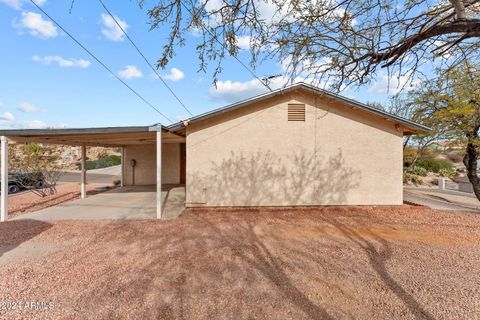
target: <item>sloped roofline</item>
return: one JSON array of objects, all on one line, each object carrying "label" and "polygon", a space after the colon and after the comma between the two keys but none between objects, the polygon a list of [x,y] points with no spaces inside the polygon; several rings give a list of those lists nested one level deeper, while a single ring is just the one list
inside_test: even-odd
[{"label": "sloped roofline", "polygon": [[[80,128],[57,128],[35,129],[0,129],[0,135],[5,136],[23,136],[27,137],[32,136],[59,135],[73,135],[96,134],[101,134],[110,133],[114,134],[121,133],[138,133],[142,132],[157,131],[158,125],[154,126],[137,126],[115,127],[102,127]],[[164,126],[163,125],[161,130],[165,132],[169,130]]]},{"label": "sloped roofline", "polygon": [[186,126],[186,125],[194,123],[220,115],[246,106],[275,96],[284,94],[299,89],[303,89],[315,94],[321,94],[334,99],[340,101],[364,111],[396,122],[416,131],[422,131],[420,132],[430,131],[430,128],[412,121],[370,106],[354,100],[302,82],[300,82],[287,87],[282,88],[244,100],[222,107],[210,111],[167,126],[167,130],[174,131],[180,129]]}]

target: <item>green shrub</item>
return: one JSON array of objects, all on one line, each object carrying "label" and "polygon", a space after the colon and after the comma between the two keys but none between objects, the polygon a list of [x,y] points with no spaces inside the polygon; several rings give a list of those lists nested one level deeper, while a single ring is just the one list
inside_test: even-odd
[{"label": "green shrub", "polygon": [[28,152],[35,153],[39,153],[43,151],[42,148],[39,144],[33,143],[29,143],[24,146],[24,150]]},{"label": "green shrub", "polygon": [[450,178],[454,176],[456,174],[456,170],[453,168],[449,169],[445,168],[443,168],[439,170],[439,173],[441,176]]},{"label": "green shrub", "polygon": [[421,158],[423,159],[420,159],[416,162],[415,166],[421,167],[425,169],[429,172],[439,173],[440,169],[454,170],[454,168],[453,164],[450,160],[446,159],[425,158]]},{"label": "green shrub", "polygon": [[86,169],[88,170],[99,169],[113,166],[120,165],[121,163],[121,157],[117,155],[110,155],[97,160],[90,160],[86,162]]},{"label": "green shrub", "polygon": [[412,169],[411,167],[410,173],[411,173],[418,176],[423,176],[423,177],[427,176],[428,172],[424,167],[419,166],[415,165]]}]

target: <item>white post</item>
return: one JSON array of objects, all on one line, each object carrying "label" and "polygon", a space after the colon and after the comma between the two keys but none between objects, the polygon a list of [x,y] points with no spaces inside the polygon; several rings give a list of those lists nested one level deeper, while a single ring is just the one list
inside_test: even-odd
[{"label": "white post", "polygon": [[157,219],[162,219],[162,199],[161,195],[162,183],[161,179],[162,171],[162,128],[160,124],[157,128],[156,137],[156,157],[157,163],[156,167],[157,173],[157,196],[156,194],[157,200]]},{"label": "white post", "polygon": [[6,136],[1,136],[1,163],[0,167],[1,175],[1,200],[0,221],[8,221],[8,140]]},{"label": "white post", "polygon": [[121,149],[121,174],[120,181],[121,179],[120,186],[123,187],[124,187],[125,181],[125,149],[123,146]]},{"label": "white post", "polygon": [[81,147],[81,197],[82,199],[86,198],[86,146],[84,143]]},{"label": "white post", "polygon": [[438,186],[440,190],[446,190],[446,181],[448,180],[441,178],[439,179],[438,180]]}]

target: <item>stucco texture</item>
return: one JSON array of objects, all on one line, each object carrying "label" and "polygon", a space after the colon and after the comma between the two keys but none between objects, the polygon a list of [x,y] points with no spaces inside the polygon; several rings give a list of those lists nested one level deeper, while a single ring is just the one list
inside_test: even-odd
[{"label": "stucco texture", "polygon": [[[187,166],[186,203],[187,207],[204,206],[288,206],[323,205],[402,205],[402,131],[395,127],[395,123],[338,102],[332,99],[298,90],[292,93],[282,95],[187,126]],[[289,102],[305,104],[305,121],[287,121],[287,110]]]},{"label": "stucco texture", "polygon": [[[156,146],[153,144],[146,144],[144,145],[132,145],[125,147],[125,179],[124,183],[127,187],[133,185],[133,170],[130,164],[132,159],[135,159],[136,163],[135,170],[135,185],[156,185]],[[162,143],[162,184],[180,184],[180,143]]]}]

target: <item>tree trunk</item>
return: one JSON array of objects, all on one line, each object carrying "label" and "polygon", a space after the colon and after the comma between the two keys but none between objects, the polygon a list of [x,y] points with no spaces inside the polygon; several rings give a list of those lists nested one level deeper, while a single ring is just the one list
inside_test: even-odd
[{"label": "tree trunk", "polygon": [[403,149],[404,151],[408,145],[409,142],[411,138],[411,136],[408,136],[405,140],[404,138]]},{"label": "tree trunk", "polygon": [[475,144],[470,141],[467,145],[466,152],[465,156],[463,160],[465,166],[467,170],[467,175],[473,187],[474,192],[478,200],[480,201],[480,179],[477,174],[478,164],[478,152],[477,148]]}]

